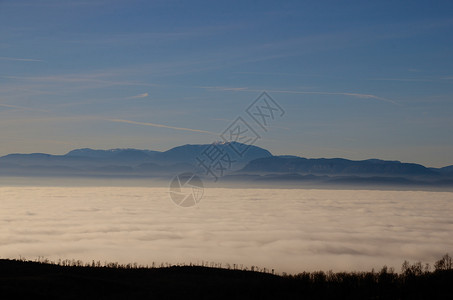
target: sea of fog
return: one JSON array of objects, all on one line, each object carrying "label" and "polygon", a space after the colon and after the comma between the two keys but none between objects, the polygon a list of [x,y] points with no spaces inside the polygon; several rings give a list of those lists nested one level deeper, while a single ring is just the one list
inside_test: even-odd
[{"label": "sea of fog", "polygon": [[168,187],[112,187],[80,186],[64,187],[28,186],[0,186],[0,258],[20,258],[35,259],[40,256],[56,261],[60,259],[115,261],[123,263],[134,262],[141,264],[218,262],[248,266],[253,265],[290,273],[318,270],[369,270],[387,265],[399,270],[404,260],[432,263],[447,252],[453,255],[453,193],[448,192],[280,189],[243,189],[205,188],[203,199],[196,208],[180,208],[170,200]]}]

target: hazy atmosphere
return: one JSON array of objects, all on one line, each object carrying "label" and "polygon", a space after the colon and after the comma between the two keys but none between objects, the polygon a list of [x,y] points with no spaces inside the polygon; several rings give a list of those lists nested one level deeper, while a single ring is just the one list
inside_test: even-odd
[{"label": "hazy atmosphere", "polygon": [[163,151],[179,145],[191,143],[210,144],[265,89],[287,112],[256,144],[271,150],[276,155],[288,154],[306,157],[342,157],[350,159],[378,158],[418,163],[431,167],[441,167],[453,164],[452,108],[453,74],[452,3],[448,1],[351,1],[346,5],[337,1],[228,1],[69,1],[1,1],[0,6],[0,154],[41,152],[53,154],[63,154],[75,148],[109,149],[130,147]]},{"label": "hazy atmosphere", "polygon": [[175,299],[450,299],[453,274],[453,101],[453,1],[310,1],[42,0],[0,0],[0,295],[17,299]]}]

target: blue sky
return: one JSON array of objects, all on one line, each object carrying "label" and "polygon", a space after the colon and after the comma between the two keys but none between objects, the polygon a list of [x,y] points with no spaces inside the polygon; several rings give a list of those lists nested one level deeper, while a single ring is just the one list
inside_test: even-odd
[{"label": "blue sky", "polygon": [[209,143],[220,139],[219,135],[236,117],[245,115],[245,110],[262,91],[267,91],[285,110],[285,115],[271,124],[267,132],[257,130],[262,138],[255,143],[277,154],[290,154],[308,157],[343,157],[351,159],[382,158],[442,167],[453,163],[453,1],[136,1],[132,0],[88,1],[4,1],[0,1],[0,154],[40,152],[62,154],[72,149],[86,147],[101,149],[125,147],[165,150],[185,143]]}]

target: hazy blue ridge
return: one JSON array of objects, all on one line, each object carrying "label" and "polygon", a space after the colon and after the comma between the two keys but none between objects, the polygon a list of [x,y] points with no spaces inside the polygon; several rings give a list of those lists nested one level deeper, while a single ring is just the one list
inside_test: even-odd
[{"label": "hazy blue ridge", "polygon": [[207,177],[205,170],[200,166],[199,161],[204,160],[208,163],[210,157],[214,157],[220,153],[232,162],[225,174],[224,182],[243,182],[265,184],[273,182],[280,185],[286,182],[295,185],[355,185],[366,186],[393,185],[421,187],[432,186],[453,187],[453,166],[447,166],[443,168],[428,168],[422,165],[391,160],[370,159],[357,161],[340,158],[306,158],[290,155],[273,156],[270,151],[256,146],[232,142],[230,143],[198,144],[189,144],[175,147],[165,151],[143,150],[127,148],[123,149],[98,150],[87,148],[73,150],[63,155],[53,155],[42,153],[20,154],[10,154],[0,158],[0,176],[102,176],[128,177],[132,176],[145,177],[149,176],[167,178],[182,172],[195,172],[203,176]]}]

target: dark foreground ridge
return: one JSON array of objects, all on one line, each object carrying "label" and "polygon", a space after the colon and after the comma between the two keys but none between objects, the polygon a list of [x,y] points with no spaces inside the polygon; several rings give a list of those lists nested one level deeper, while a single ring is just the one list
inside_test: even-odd
[{"label": "dark foreground ridge", "polygon": [[2,299],[56,299],[452,299],[453,270],[450,257],[446,255],[436,263],[435,270],[431,271],[420,263],[411,264],[404,262],[400,275],[384,266],[380,271],[342,273],[324,272],[320,271],[311,273],[305,272],[295,275],[275,275],[270,273],[199,266],[175,266],[152,268],[129,265],[108,264],[104,266],[84,265],[77,262],[68,264],[56,264],[18,260],[0,260],[0,294]]}]

